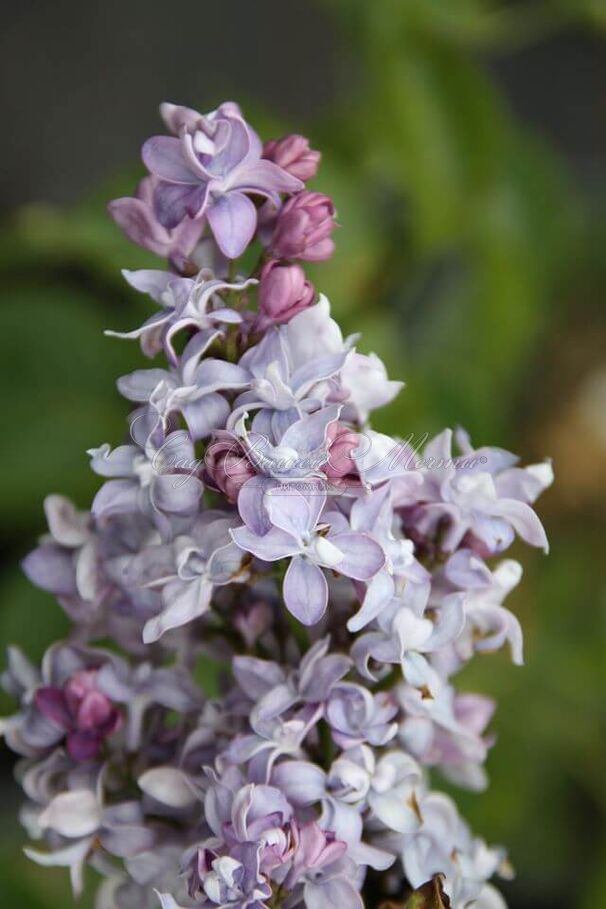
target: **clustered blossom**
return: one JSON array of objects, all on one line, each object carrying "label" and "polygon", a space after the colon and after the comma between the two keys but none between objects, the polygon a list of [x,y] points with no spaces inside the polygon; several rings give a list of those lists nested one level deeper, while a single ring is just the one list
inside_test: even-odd
[{"label": "clustered blossom", "polygon": [[[68,867],[75,893],[81,890],[86,865],[101,873],[97,909],[360,909],[401,903],[411,891],[434,881],[454,909],[501,909],[505,904],[489,879],[509,872],[504,853],[473,836],[450,797],[433,788],[437,777],[477,791],[485,787],[493,702],[484,696],[456,690],[456,674],[477,654],[509,645],[514,663],[522,663],[522,628],[503,600],[520,579],[521,566],[503,554],[515,537],[547,550],[545,532],[531,505],[552,480],[549,463],[522,468],[506,450],[473,447],[465,432],[445,430],[421,449],[371,430],[368,416],[400,391],[376,356],[360,353],[332,319],[328,301],[307,280],[301,262],[323,260],[333,253],[334,204],[305,185],[318,170],[320,156],[297,134],[263,145],[234,102],[206,115],[167,103],[161,111],[171,136],[153,137],[142,148],[148,172],[135,197],[112,202],[110,213],[131,239],[169,260],[169,270],[124,272],[127,282],[158,308],[143,326],[121,336],[138,340],[146,357],[166,360],[118,379],[118,389],[132,405],[127,443],[90,449],[92,469],[104,480],[88,513],[55,494],[44,502],[49,531],[22,564],[29,580],[54,595],[73,623],[70,638],[49,648],[39,669],[11,648],[2,686],[17,700],[17,712],[0,722],[7,744],[21,757],[17,773],[27,798],[21,818],[34,844],[25,851],[38,864]],[[207,665],[217,666],[216,688],[206,694],[197,681]],[[258,264],[244,274],[240,254],[257,249]]]}]

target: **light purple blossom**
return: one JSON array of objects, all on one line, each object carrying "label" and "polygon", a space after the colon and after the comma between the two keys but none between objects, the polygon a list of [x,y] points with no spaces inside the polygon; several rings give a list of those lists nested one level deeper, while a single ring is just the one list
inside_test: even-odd
[{"label": "light purple blossom", "polygon": [[[148,620],[143,628],[143,639],[146,644],[157,640],[167,631],[185,624],[203,615],[209,607],[214,588],[233,582],[239,574],[239,582],[246,581],[246,573],[242,571],[243,553],[230,539],[229,531],[239,522],[235,515],[231,517],[209,511],[198,519],[187,536],[178,536],[172,545],[174,566],[170,573],[161,578],[149,582],[152,586],[162,587],[163,608],[160,614]],[[154,551],[152,558],[156,562],[159,555]]]},{"label": "light purple blossom", "polygon": [[332,390],[331,382],[343,367],[351,352],[350,341],[344,342],[340,329],[330,315],[330,306],[327,299],[322,296],[315,305],[299,313],[284,326],[270,328],[258,345],[248,349],[237,365],[248,372],[249,389],[237,397],[228,426],[232,428],[243,413],[259,409],[254,428],[269,435],[284,429],[304,413],[317,410],[325,403]]},{"label": "light purple blossom", "polygon": [[239,546],[264,561],[271,562],[287,558],[291,559],[284,578],[283,592],[285,603],[290,612],[305,625],[316,624],[322,617],[328,604],[328,587],[322,569],[329,569],[349,577],[364,581],[369,579],[379,571],[384,562],[384,554],[379,544],[366,534],[353,532],[340,521],[331,527],[331,515],[326,515],[321,519],[326,500],[326,492],[318,485],[310,493],[287,487],[275,487],[267,493],[267,508],[271,529],[261,536],[246,526],[232,530],[232,537]]},{"label": "light purple blossom", "polygon": [[170,261],[180,270],[186,266],[187,259],[194,249],[204,228],[204,219],[186,217],[177,225],[170,229],[161,224],[155,214],[153,204],[154,196],[159,182],[153,175],[148,175],[139,183],[135,196],[118,198],[109,203],[108,208],[110,215],[131,241]]},{"label": "light purple blossom", "polygon": [[419,497],[421,503],[406,520],[413,522],[417,533],[433,536],[439,525],[445,528],[440,546],[449,553],[458,548],[465,539],[482,554],[498,554],[511,544],[516,534],[529,544],[549,551],[545,532],[531,505],[539,494],[551,484],[553,477],[551,466],[547,463],[522,469],[516,467],[517,457],[499,449],[473,449],[466,434],[460,429],[455,438],[463,454],[456,456],[452,454],[452,431],[446,430],[424,448],[423,461],[427,466],[421,468],[423,487]]},{"label": "light purple blossom", "polygon": [[101,476],[109,478],[100,489],[93,502],[92,511],[97,518],[105,518],[114,515],[142,512],[151,516],[162,530],[168,533],[170,524],[169,515],[185,518],[193,515],[197,509],[203,486],[197,477],[191,475],[191,464],[195,461],[193,446],[190,436],[185,432],[178,430],[168,435],[160,448],[149,438],[145,452],[135,445],[124,445],[112,450],[108,444],[89,451],[92,469]]},{"label": "light purple blossom", "polygon": [[333,739],[344,750],[365,743],[378,747],[385,745],[397,734],[397,723],[392,721],[398,712],[398,705],[392,695],[386,692],[373,695],[364,687],[351,683],[341,683],[332,690],[326,709],[326,718],[331,728]]},{"label": "light purple blossom", "polygon": [[303,184],[271,161],[262,158],[262,148],[259,138],[244,120],[235,106],[227,104],[204,116],[190,110],[186,115],[176,114],[174,106],[163,105],[163,113],[179,137],[156,136],[145,142],[142,151],[143,161],[158,181],[153,196],[154,212],[159,222],[168,230],[174,230],[187,218],[195,220],[205,216],[222,252],[231,259],[240,256],[254,235],[257,221],[256,209],[249,194],[264,196],[279,202],[279,194],[297,192]]},{"label": "light purple blossom", "polygon": [[126,281],[137,290],[148,295],[162,307],[162,311],[150,317],[141,327],[129,332],[105,331],[108,336],[130,339],[139,339],[143,352],[152,358],[163,348],[173,365],[179,360],[174,347],[174,340],[178,332],[188,329],[197,331],[208,345],[221,336],[227,326],[241,324],[242,315],[224,303],[220,294],[230,291],[240,292],[256,282],[254,278],[238,283],[231,283],[215,279],[202,270],[197,279],[179,277],[167,272],[146,269],[135,272],[122,271]]}]

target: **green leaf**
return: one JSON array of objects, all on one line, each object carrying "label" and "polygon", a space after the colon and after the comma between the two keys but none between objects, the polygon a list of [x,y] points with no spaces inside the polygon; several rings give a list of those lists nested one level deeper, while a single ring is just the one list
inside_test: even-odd
[{"label": "green leaf", "polygon": [[[0,382],[12,392],[5,397],[3,416],[10,443],[3,445],[0,454],[0,469],[7,480],[0,508],[0,517],[16,531],[20,527],[40,527],[42,498],[50,492],[61,492],[74,497],[82,504],[87,504],[100,481],[89,470],[86,450],[105,441],[117,442],[125,435],[127,407],[113,388],[118,376],[135,368],[140,358],[136,345],[104,337],[103,331],[109,324],[121,322],[125,317],[114,319],[109,311],[104,313],[97,299],[89,292],[51,281],[40,285],[8,286],[3,303],[3,332],[0,338]],[[127,324],[136,324],[141,313],[134,304]]]}]

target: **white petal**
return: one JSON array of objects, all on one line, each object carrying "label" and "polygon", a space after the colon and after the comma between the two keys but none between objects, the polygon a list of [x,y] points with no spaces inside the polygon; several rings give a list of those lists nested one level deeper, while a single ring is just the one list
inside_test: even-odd
[{"label": "white petal", "polygon": [[75,790],[62,793],[54,798],[40,816],[39,821],[41,828],[50,828],[62,835],[71,838],[77,838],[90,835],[98,829],[101,821],[102,810],[94,793],[89,790]]},{"label": "white petal", "polygon": [[145,772],[138,779],[138,785],[145,793],[163,804],[175,808],[184,808],[194,803],[196,799],[192,788],[186,775],[178,769],[170,767],[156,767]]}]

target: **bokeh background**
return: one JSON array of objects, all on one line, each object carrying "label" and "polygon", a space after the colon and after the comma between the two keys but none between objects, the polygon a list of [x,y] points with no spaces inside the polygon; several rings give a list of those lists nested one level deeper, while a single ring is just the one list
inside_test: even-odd
[{"label": "bokeh background", "polygon": [[[42,499],[48,491],[67,493],[85,508],[97,483],[87,466],[86,447],[121,438],[126,408],[114,388],[115,377],[138,366],[136,345],[104,338],[101,330],[136,325],[149,311],[122,282],[119,268],[149,265],[149,255],[129,245],[104,213],[107,199],[129,193],[140,173],[140,142],[158,129],[157,102],[169,99],[205,110],[230,97],[237,98],[265,137],[304,131],[325,156],[316,187],[334,196],[339,213],[338,254],[314,274],[348,331],[364,331],[362,350],[376,350],[407,387],[397,402],[378,414],[378,428],[404,436],[462,423],[478,443],[494,443],[520,452],[526,462],[552,455],[558,480],[539,505],[553,545],[550,557],[525,551],[525,581],[508,602],[526,626],[526,667],[514,669],[505,654],[479,659],[461,683],[498,697],[497,744],[488,761],[492,787],[483,795],[462,794],[460,804],[473,826],[489,840],[507,843],[518,877],[504,888],[512,909],[598,909],[606,904],[606,615],[604,533],[606,474],[606,251],[606,0],[541,0],[507,3],[490,0],[173,0],[169,4],[150,0],[24,0],[4,8],[0,52],[3,121],[2,175],[0,382],[3,392],[0,612],[0,644],[19,641],[35,659],[67,626],[58,606],[22,579],[17,564],[43,529]],[[0,876],[6,905],[29,909],[67,909],[72,904],[63,870],[40,870],[23,859],[11,755],[0,751]]]}]

